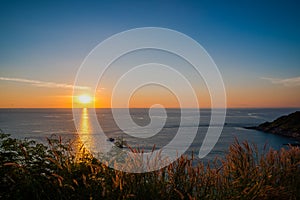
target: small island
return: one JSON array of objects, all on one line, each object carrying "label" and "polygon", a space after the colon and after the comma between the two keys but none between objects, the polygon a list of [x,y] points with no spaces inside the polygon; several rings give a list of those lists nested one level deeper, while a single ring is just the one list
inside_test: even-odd
[{"label": "small island", "polygon": [[272,122],[267,122],[263,123],[258,126],[250,127],[244,127],[247,129],[253,129],[265,132],[284,136],[296,139],[296,140],[300,141],[300,110],[285,116],[282,116],[278,118]]}]

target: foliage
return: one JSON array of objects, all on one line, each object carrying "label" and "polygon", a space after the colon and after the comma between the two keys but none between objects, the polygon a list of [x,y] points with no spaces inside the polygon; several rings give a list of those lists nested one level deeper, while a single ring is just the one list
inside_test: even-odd
[{"label": "foliage", "polygon": [[148,173],[132,174],[114,170],[109,168],[94,158],[83,148],[78,152],[73,152],[71,143],[63,143],[60,137],[53,137],[48,140],[48,146],[29,140],[20,140],[14,139],[5,134],[0,133],[0,199],[7,199],[135,199],[300,199],[300,195],[297,191],[300,186],[300,147],[290,147],[279,151],[271,150],[263,154],[259,154],[256,147],[245,142],[241,144],[237,141],[231,146],[228,153],[224,159],[217,159],[212,163],[205,165],[200,162],[195,166],[193,158],[182,157],[164,169]]}]

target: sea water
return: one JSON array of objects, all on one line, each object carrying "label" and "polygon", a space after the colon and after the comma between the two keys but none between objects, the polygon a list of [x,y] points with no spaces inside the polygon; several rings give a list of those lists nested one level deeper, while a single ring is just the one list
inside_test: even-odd
[{"label": "sea water", "polygon": [[[77,128],[74,124],[74,118],[72,113],[72,109],[0,109],[0,129],[5,133],[11,134],[12,137],[20,139],[28,138],[45,143],[47,137],[51,137],[54,134],[61,137],[64,140],[79,140],[82,138],[90,138],[84,142],[89,143],[99,144],[104,141],[95,141],[97,137],[91,137],[98,134],[99,129],[95,129],[91,124],[96,123],[100,125],[101,131],[105,134],[107,138],[121,138],[133,147],[138,147],[147,151],[151,151],[154,145],[157,150],[168,144],[175,136],[181,126],[189,127],[194,129],[198,129],[197,134],[186,153],[198,155],[202,143],[210,123],[211,111],[208,109],[200,109],[200,122],[196,124],[194,118],[197,117],[197,110],[193,109],[185,109],[187,115],[181,116],[182,110],[178,109],[154,109],[150,117],[148,109],[130,109],[129,112],[132,120],[137,126],[120,128],[114,119],[125,120],[127,116],[126,115],[125,109],[118,109],[118,116],[113,116],[110,109],[96,109],[96,114],[95,118],[97,121],[92,123],[91,109],[79,109],[83,116]],[[295,143],[295,140],[277,135],[265,133],[260,131],[244,129],[243,127],[250,126],[256,126],[266,121],[271,121],[283,115],[286,115],[300,109],[289,108],[273,109],[227,109],[227,113],[225,123],[221,135],[213,149],[203,160],[212,160],[217,156],[221,157],[225,155],[229,147],[236,139],[241,142],[246,140],[251,143],[255,144],[261,151],[266,144],[268,148],[279,149],[286,146],[285,144],[291,143]],[[135,127],[146,127],[154,118],[165,120],[164,124],[157,134],[149,136],[147,135],[153,130],[142,129],[143,131]],[[179,147],[186,141],[176,141]],[[181,123],[183,119],[180,117],[185,117],[185,123]],[[135,138],[129,133],[134,133]]]}]

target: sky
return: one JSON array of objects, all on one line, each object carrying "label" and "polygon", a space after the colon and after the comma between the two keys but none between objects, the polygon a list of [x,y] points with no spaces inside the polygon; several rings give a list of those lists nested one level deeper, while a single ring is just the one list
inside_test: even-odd
[{"label": "sky", "polygon": [[[216,64],[223,78],[226,91],[228,107],[248,108],[259,107],[300,107],[300,3],[296,1],[160,1],[63,1],[26,1],[0,0],[0,104],[0,108],[59,108],[72,107],[72,90],[77,71],[85,58],[99,43],[113,35],[130,29],[144,27],[163,27],[181,32],[192,38],[204,47]],[[147,107],[158,102],[167,107],[178,107],[178,101],[173,93],[166,89],[155,86],[148,86],[137,90],[129,101],[130,107]],[[95,97],[95,103],[97,107],[111,107],[110,101],[111,85],[100,84]],[[200,107],[210,107],[209,93],[200,91],[197,95],[200,102]],[[189,68],[182,65],[182,70],[189,73]],[[116,106],[125,106],[121,103]]]}]

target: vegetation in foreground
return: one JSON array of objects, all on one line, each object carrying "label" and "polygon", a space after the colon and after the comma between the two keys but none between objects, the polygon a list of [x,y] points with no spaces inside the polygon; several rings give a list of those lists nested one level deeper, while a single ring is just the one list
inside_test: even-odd
[{"label": "vegetation in foreground", "polygon": [[278,151],[272,150],[260,155],[255,147],[245,142],[241,144],[237,141],[229,147],[229,151],[225,158],[206,165],[200,163],[196,166],[192,165],[193,158],[182,157],[171,165],[161,170],[149,173],[133,174],[113,170],[102,164],[83,150],[79,153],[73,153],[70,143],[62,143],[60,138],[49,139],[47,146],[27,140],[20,140],[14,139],[5,134],[0,133],[0,199],[300,199],[300,192],[296,190],[300,189],[300,147],[291,147]]}]

